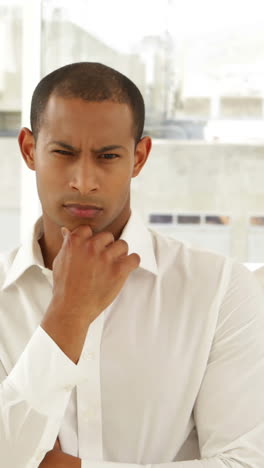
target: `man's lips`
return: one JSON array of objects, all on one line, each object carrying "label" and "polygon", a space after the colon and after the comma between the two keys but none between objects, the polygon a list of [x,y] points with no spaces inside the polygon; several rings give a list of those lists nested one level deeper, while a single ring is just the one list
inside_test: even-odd
[{"label": "man's lips", "polygon": [[97,206],[92,205],[76,204],[65,204],[64,207],[72,216],[74,216],[86,218],[92,218],[96,216],[102,212],[102,208]]}]

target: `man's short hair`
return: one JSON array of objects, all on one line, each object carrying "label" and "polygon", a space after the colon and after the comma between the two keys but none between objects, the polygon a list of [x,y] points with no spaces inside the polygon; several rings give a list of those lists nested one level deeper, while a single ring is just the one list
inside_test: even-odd
[{"label": "man's short hair", "polygon": [[108,66],[99,63],[91,62],[80,62],[67,65],[55,70],[44,77],[39,83],[35,89],[32,97],[30,119],[32,132],[36,140],[41,126],[43,122],[43,116],[48,101],[51,95],[55,95],[67,98],[80,98],[87,101],[100,102],[107,100],[118,103],[124,103],[128,105],[132,111],[133,123],[133,130],[136,143],[141,139],[144,127],[145,113],[144,101],[142,95],[137,87],[131,80],[121,73]]}]

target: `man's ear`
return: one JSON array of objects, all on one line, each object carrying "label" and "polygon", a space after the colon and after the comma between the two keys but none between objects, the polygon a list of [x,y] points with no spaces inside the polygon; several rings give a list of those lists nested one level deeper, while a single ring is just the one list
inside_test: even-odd
[{"label": "man's ear", "polygon": [[35,139],[32,133],[28,128],[24,127],[20,130],[20,132],[18,137],[18,141],[20,148],[20,150],[24,160],[29,168],[32,170],[35,170]]},{"label": "man's ear", "polygon": [[152,146],[152,142],[150,137],[146,136],[145,135],[138,143],[136,147],[135,153],[134,166],[133,170],[132,177],[136,177],[138,175],[145,164],[149,155]]}]

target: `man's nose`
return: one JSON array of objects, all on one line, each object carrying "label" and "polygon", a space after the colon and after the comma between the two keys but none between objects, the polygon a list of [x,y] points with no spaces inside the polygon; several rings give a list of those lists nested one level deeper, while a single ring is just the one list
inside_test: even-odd
[{"label": "man's nose", "polygon": [[98,172],[98,168],[96,167],[96,163],[92,159],[83,157],[83,158],[80,157],[72,169],[70,180],[70,188],[78,191],[83,194],[84,194],[96,191],[99,189]]}]

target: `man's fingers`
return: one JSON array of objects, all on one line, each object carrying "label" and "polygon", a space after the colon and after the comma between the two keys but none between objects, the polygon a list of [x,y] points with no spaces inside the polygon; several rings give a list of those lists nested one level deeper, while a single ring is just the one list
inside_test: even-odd
[{"label": "man's fingers", "polygon": [[85,225],[83,224],[78,226],[69,233],[73,234],[77,234],[79,236],[83,238],[88,238],[92,237],[93,233],[93,232],[90,226],[89,225]]},{"label": "man's fingers", "polygon": [[140,264],[140,260],[141,260],[139,255],[135,253],[133,253],[125,257],[121,257],[120,262],[122,265],[126,270],[126,271],[131,272],[137,268],[138,268]]},{"label": "man's fingers", "polygon": [[93,236],[93,232],[90,226],[88,225],[81,225],[71,231],[66,227],[64,226],[61,227],[61,231],[62,237],[66,240],[73,235],[81,238],[88,239],[92,237]]},{"label": "man's fingers", "polygon": [[115,241],[113,234],[110,232],[101,232],[94,235],[90,225],[81,225],[76,228],[70,232],[65,226],[61,227],[61,232],[64,239],[65,244],[68,240],[80,246],[83,242],[91,240],[95,250],[101,250],[107,247]]},{"label": "man's fingers", "polygon": [[105,246],[107,247],[104,253],[105,256],[110,258],[119,260],[119,257],[122,256],[127,256],[128,250],[128,244],[123,240],[117,240],[117,241],[110,243],[107,245]]},{"label": "man's fingers", "polygon": [[115,241],[113,234],[109,232],[101,232],[94,235],[89,225],[80,225],[72,231],[69,231],[64,225],[61,229],[61,232],[64,238],[64,243],[67,243],[68,240],[75,245],[81,245],[84,241],[88,241],[89,251],[98,253],[104,251],[104,255],[106,259],[116,261],[122,269],[124,268],[128,272],[132,271],[138,267],[140,263],[140,259],[139,255],[135,253],[128,255],[128,246],[127,242],[121,239]]},{"label": "man's fingers", "polygon": [[107,231],[108,232],[102,232],[95,234],[91,240],[91,247],[95,249],[97,252],[101,251],[114,243],[115,241],[114,237],[112,233]]}]

